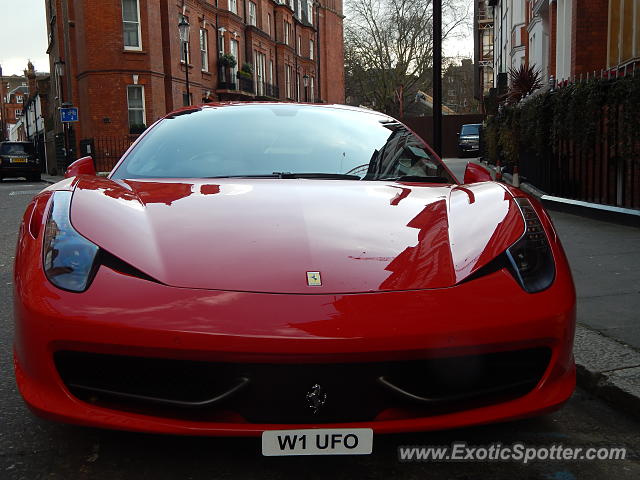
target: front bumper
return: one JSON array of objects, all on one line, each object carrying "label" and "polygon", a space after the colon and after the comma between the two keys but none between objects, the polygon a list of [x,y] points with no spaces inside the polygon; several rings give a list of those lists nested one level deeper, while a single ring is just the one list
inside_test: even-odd
[{"label": "front bumper", "polygon": [[21,176],[39,174],[41,171],[40,164],[31,162],[25,163],[20,163],[12,164],[7,161],[3,161],[0,167],[0,177],[19,177]]},{"label": "front bumper", "polygon": [[[55,289],[43,276],[38,255],[19,255],[18,266],[15,284],[16,337],[14,354],[16,377],[20,392],[31,409],[45,418],[83,425],[139,431],[197,435],[259,435],[263,430],[314,427],[317,423],[252,423],[233,410],[233,401],[221,416],[199,419],[177,418],[143,410],[133,411],[93,404],[74,395],[63,381],[53,360],[56,352],[73,351],[182,360],[280,365],[403,361],[544,347],[552,351],[548,366],[534,389],[519,397],[488,405],[472,405],[456,412],[424,414],[388,409],[370,420],[358,422],[323,423],[321,427],[370,427],[379,433],[440,429],[514,419],[554,410],[570,397],[576,381],[572,352],[576,300],[568,270],[560,268],[553,287],[534,295],[525,294],[505,270],[450,288],[435,290],[336,295],[288,295],[196,290],[169,287],[142,280],[101,267],[90,289],[79,295]],[[315,381],[310,373],[309,385]]]}]

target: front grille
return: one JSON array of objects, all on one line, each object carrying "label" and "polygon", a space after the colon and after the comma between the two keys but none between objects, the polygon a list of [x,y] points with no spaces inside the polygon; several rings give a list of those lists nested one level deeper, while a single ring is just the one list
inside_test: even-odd
[{"label": "front grille", "polygon": [[[413,418],[451,412],[506,401],[526,394],[538,384],[549,363],[551,352],[547,347],[522,350],[443,358],[390,362],[285,364],[208,362],[124,356],[67,351],[57,352],[54,357],[60,375],[71,392],[82,400],[110,408],[168,417],[207,421],[235,415],[236,421],[256,423],[319,423],[368,421],[392,411],[395,418]],[[326,395],[326,401],[316,414],[308,404],[307,395],[317,383]]]}]

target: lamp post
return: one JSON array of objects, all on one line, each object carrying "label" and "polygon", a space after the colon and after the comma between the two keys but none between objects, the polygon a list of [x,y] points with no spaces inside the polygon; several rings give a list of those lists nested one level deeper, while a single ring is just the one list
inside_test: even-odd
[{"label": "lamp post", "polygon": [[442,0],[434,0],[432,4],[433,6],[433,98],[433,149],[438,156],[442,156]]},{"label": "lamp post", "polygon": [[189,87],[189,68],[188,49],[189,39],[190,25],[187,20],[185,16],[181,16],[181,19],[178,25],[179,33],[181,42],[182,42],[184,51],[185,67],[186,92],[187,96],[187,105],[190,106],[191,102]]},{"label": "lamp post", "polygon": [[4,96],[4,82],[2,72],[2,68],[0,65],[0,130],[1,128],[0,137],[0,141],[5,140],[5,119]]},{"label": "lamp post", "polygon": [[306,73],[303,77],[303,84],[305,91],[305,102],[309,102],[308,87],[309,81],[309,77]]},{"label": "lamp post", "polygon": [[[70,106],[73,104],[64,101],[64,87],[61,79],[64,75],[65,71],[65,62],[59,57],[58,60],[54,62],[54,69],[56,82],[56,86],[58,90],[58,98],[59,108]],[[64,152],[65,168],[71,163],[69,133],[69,127],[66,122],[62,122],[63,137],[64,143]]]}]

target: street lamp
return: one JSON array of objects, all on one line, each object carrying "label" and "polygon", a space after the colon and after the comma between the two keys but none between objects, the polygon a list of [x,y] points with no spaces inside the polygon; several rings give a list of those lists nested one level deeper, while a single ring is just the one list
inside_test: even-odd
[{"label": "street lamp", "polygon": [[306,73],[303,77],[303,83],[305,91],[305,102],[308,102],[309,100],[308,91],[309,77]]},{"label": "street lamp", "polygon": [[183,14],[178,25],[180,39],[183,45],[184,50],[185,68],[186,91],[187,97],[187,105],[191,106],[191,101],[189,89],[189,68],[188,49],[189,39],[190,25],[186,19],[186,18]]}]

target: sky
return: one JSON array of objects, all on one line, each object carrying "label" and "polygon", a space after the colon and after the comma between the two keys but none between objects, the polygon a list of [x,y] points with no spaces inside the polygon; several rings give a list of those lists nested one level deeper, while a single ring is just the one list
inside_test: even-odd
[{"label": "sky", "polygon": [[[48,44],[47,35],[45,9],[45,0],[23,0],[19,2],[6,0],[0,0],[0,62],[4,75],[18,74],[22,75],[28,61],[31,60],[35,67],[36,71],[47,72],[49,68],[48,56],[45,52]],[[473,43],[471,31],[462,33],[467,35],[464,39],[454,38],[445,42],[444,49],[444,56],[462,56],[471,57],[473,52]]]},{"label": "sky", "polygon": [[45,52],[48,46],[45,10],[45,0],[22,0],[18,1],[0,0],[0,64],[3,70],[3,75],[22,74],[30,58],[37,71],[47,72],[49,68],[48,56]]}]

